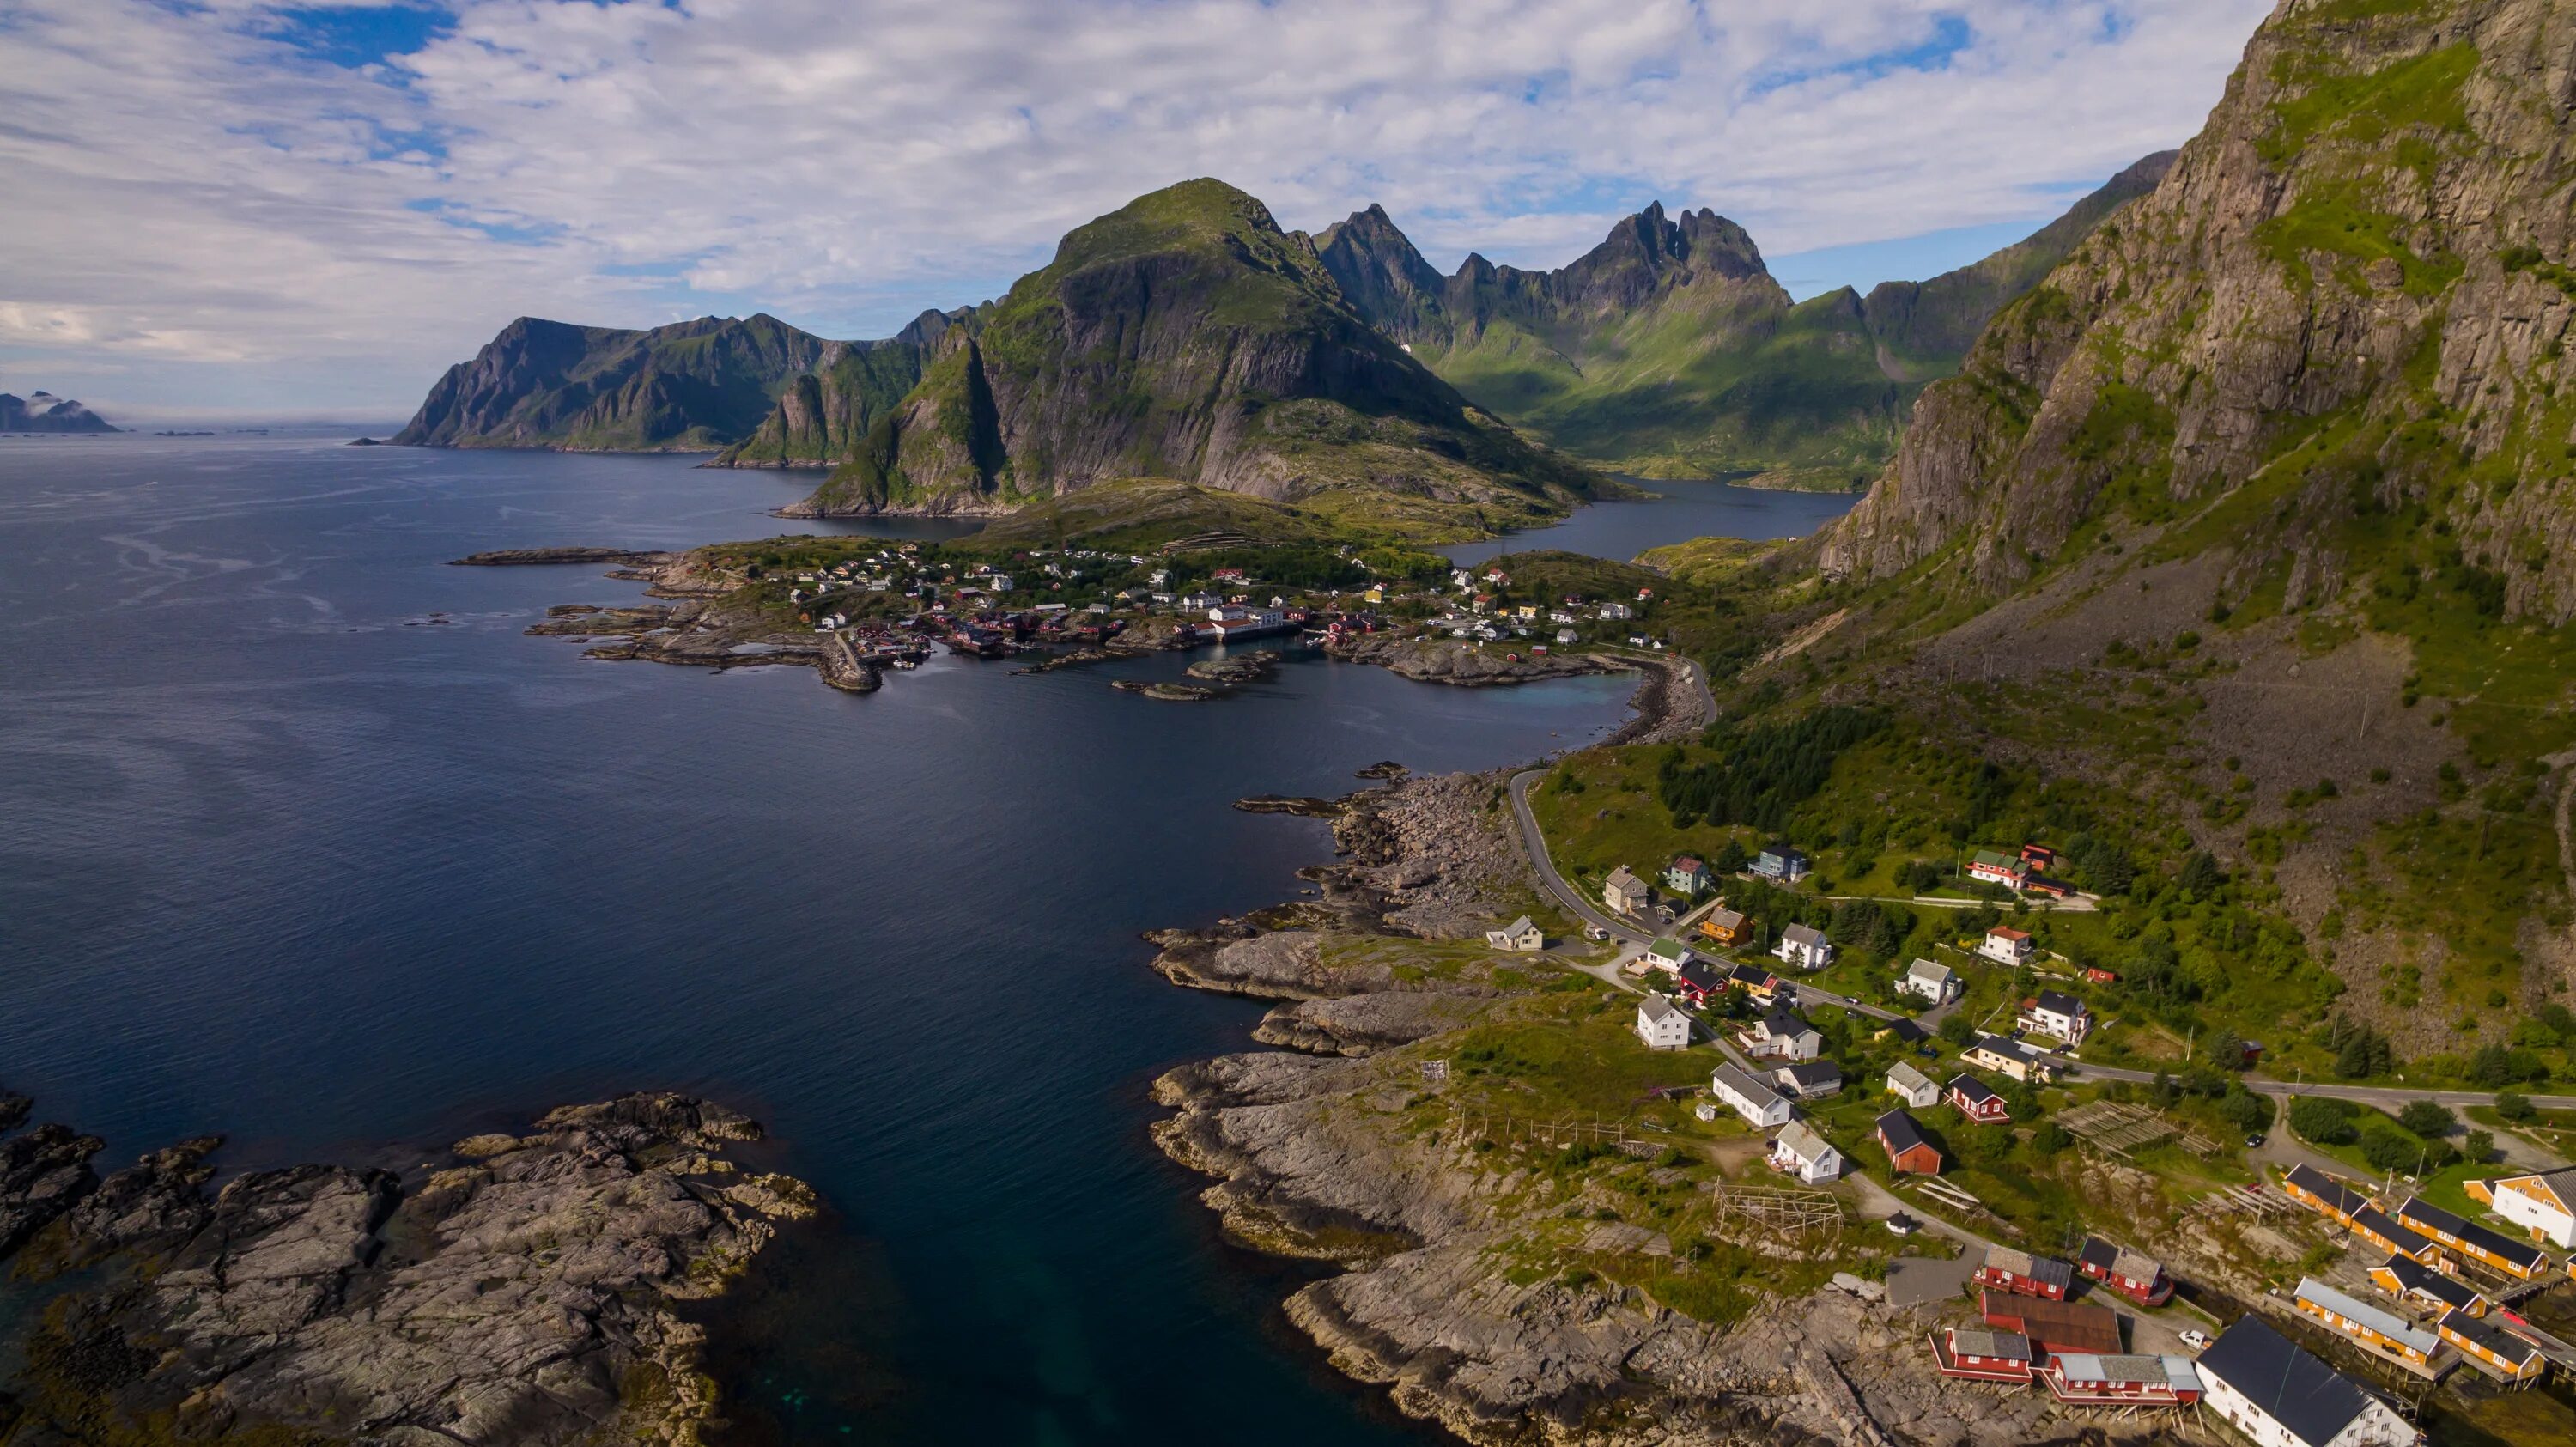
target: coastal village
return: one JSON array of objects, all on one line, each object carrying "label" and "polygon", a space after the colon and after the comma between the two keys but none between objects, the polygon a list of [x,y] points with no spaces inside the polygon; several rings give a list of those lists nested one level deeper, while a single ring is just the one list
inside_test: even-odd
[{"label": "coastal village", "polygon": [[[2243,1155],[2156,1111],[2127,1103],[2138,1072],[2086,1068],[2082,1048],[2101,1023],[2083,990],[2117,976],[2044,957],[2031,931],[1998,922],[1948,943],[1945,961],[1915,956],[1874,982],[1881,1006],[1811,983],[1837,963],[1832,932],[1797,922],[1776,926],[1728,903],[1729,886],[1797,886],[1812,867],[1800,848],[1776,843],[1749,853],[1728,876],[1687,854],[1648,871],[1616,865],[1576,907],[1588,942],[1616,946],[1617,971],[1635,984],[1634,1034],[1646,1050],[1715,1054],[1692,1114],[1757,1137],[1759,1165],[1780,1187],[1716,1187],[1767,1201],[1774,1220],[1857,1207],[1898,1238],[1936,1237],[1954,1258],[1900,1256],[1880,1280],[1835,1277],[1864,1298],[1939,1310],[1917,1349],[1962,1390],[2044,1391],[2058,1405],[2119,1418],[2197,1410],[2241,1440],[2292,1447],[2396,1447],[2428,1441],[2416,1410],[2427,1389],[2463,1371],[2501,1392],[2576,1381],[2576,1347],[2536,1319],[2527,1304],[2558,1286],[2560,1328],[2576,1275],[2576,1166],[2487,1170],[2446,1184],[2444,1206],[2407,1173],[2263,1159],[2264,1132],[2248,1134]],[[2011,1243],[2033,1234],[1951,1179],[1966,1135],[2001,1133],[2139,1164],[2157,1147],[2173,1148],[2212,1179],[2205,1213],[2311,1243],[2298,1254],[2296,1279],[2245,1294],[2241,1280],[2198,1283],[2116,1237],[2086,1231],[2049,1252]],[[2023,907],[2088,909],[2090,900],[2052,874],[2054,850],[2025,843],[1973,851],[1958,870],[1962,884],[2006,891]],[[1538,928],[1525,916],[1491,938],[1494,949],[1541,950]],[[1969,972],[2009,975],[2010,990],[1967,1002]],[[2261,1058],[2258,1042],[2231,1041],[2237,1069]]]},{"label": "coastal village", "polygon": [[[1345,861],[1310,872],[1326,899],[1168,937],[1156,967],[1179,983],[1279,999],[1255,1039],[1287,1048],[1176,1070],[1156,1091],[1181,1113],[1157,1131],[1168,1152],[1221,1182],[1207,1194],[1236,1240],[1350,1268],[1292,1297],[1289,1316],[1363,1379],[1451,1383],[1400,1402],[1479,1441],[1495,1412],[1640,1412],[1683,1441],[1713,1393],[1767,1393],[1776,1419],[1832,1441],[1972,1444],[2075,1441],[2394,1447],[2562,1440],[2576,1419],[2576,1171],[2558,1145],[2559,1099],[2301,1082],[2278,1061],[2313,1059],[2312,1033],[2173,1035],[2146,1007],[2153,964],[2117,966],[2082,943],[2126,902],[2088,887],[2106,873],[2095,842],[2002,836],[1901,865],[1894,898],[1844,839],[1728,833],[1717,849],[1647,855],[1619,847],[1618,808],[1593,803],[1620,756],[1648,762],[1707,717],[1680,710],[1627,749],[1596,750],[1509,776],[1444,776],[1355,794],[1335,824]],[[1694,1332],[1717,1383],[1672,1365]]]},{"label": "coastal village", "polygon": [[[914,669],[936,652],[983,659],[1033,658],[1021,671],[1044,671],[1168,651],[1265,643],[1355,657],[1448,682],[1497,682],[1603,669],[1590,649],[1624,650],[1650,658],[1666,653],[1667,641],[1651,624],[1662,579],[1641,569],[1604,569],[1570,555],[1540,555],[1526,572],[1513,560],[1460,568],[1433,554],[1348,546],[1265,547],[1225,534],[1197,534],[1142,552],[1076,546],[997,549],[863,538],[797,537],[663,556],[623,574],[653,583],[652,596],[687,600],[680,609],[559,608],[532,632],[618,640],[596,654],[723,667],[812,662],[839,688],[872,692],[884,671]],[[1192,681],[1118,686],[1164,701],[1206,701],[1263,670],[1255,664],[1194,669]]]}]

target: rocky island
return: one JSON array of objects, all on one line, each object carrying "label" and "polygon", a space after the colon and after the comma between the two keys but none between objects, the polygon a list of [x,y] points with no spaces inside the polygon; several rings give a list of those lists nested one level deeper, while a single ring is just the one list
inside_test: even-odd
[{"label": "rocky island", "polygon": [[[762,1135],[758,1124],[716,1103],[670,1094],[634,1094],[546,1112],[522,1132],[469,1136],[406,1172],[313,1164],[245,1173],[211,1190],[218,1140],[186,1141],[100,1178],[90,1165],[104,1143],[49,1123],[0,1139],[0,1250],[22,1278],[57,1291],[26,1344],[22,1373],[0,1398],[0,1438],[17,1447],[140,1442],[461,1444],[698,1443],[722,1407],[694,1312],[750,1268],[781,1224],[815,1215],[816,1198],[800,1181],[744,1168],[728,1154]],[[25,1119],[27,1101],[0,1094],[0,1127]]]}]

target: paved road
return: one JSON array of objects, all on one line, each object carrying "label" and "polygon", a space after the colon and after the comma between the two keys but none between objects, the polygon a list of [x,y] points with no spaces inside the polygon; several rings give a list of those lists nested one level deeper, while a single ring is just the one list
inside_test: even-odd
[{"label": "paved road", "polygon": [[[1655,938],[1643,925],[1607,913],[1596,900],[1585,896],[1560,875],[1527,798],[1530,790],[1548,771],[1534,768],[1514,776],[1508,785],[1512,810],[1540,882],[1568,911],[1617,939],[1641,946]],[[2315,1095],[2349,1100],[2395,1112],[2413,1100],[2430,1100],[2452,1107],[2493,1104],[2493,1093],[2455,1090],[2414,1090],[2390,1087],[2288,1082],[2250,1075],[2243,1078],[2249,1089],[2272,1096]],[[1800,983],[1797,987],[1802,1002],[1831,1005],[1882,1020],[1906,1019],[1897,1012]],[[2070,1060],[2070,1076],[2151,1084],[2156,1073]],[[2576,1095],[2533,1095],[2529,1100],[2542,1109],[2576,1109]]]}]

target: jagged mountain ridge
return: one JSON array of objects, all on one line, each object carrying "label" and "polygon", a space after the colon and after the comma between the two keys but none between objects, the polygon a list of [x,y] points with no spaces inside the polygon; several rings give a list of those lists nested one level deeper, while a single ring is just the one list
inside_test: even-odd
[{"label": "jagged mountain ridge", "polygon": [[1862,482],[1890,452],[1921,383],[1953,370],[1979,325],[2120,204],[2152,186],[2170,153],[2143,159],[2031,237],[1981,262],[1923,283],[1884,283],[1865,301],[1849,288],[1797,304],[1773,278],[1744,228],[1705,208],[1669,216],[1659,202],[1616,225],[1601,244],[1568,266],[1543,273],[1496,265],[1475,254],[1444,279],[1377,205],[1325,230],[1318,254],[1356,306],[1477,403],[1580,457],[1658,476],[1758,470],[1829,487]]},{"label": "jagged mountain ridge", "polygon": [[39,389],[24,400],[12,394],[0,393],[0,432],[85,433],[110,433],[121,431],[77,401],[55,397]]},{"label": "jagged mountain ridge", "polygon": [[1351,305],[1303,235],[1284,231],[1255,197],[1204,178],[1152,193],[1067,235],[1049,265],[1021,279],[1003,299],[939,338],[918,387],[877,419],[801,512],[818,515],[894,512],[997,513],[1122,477],[1164,477],[1281,501],[1311,500],[1385,520],[1423,510],[1473,513],[1481,527],[1556,514],[1592,489],[1587,471],[1531,447],[1423,367]]},{"label": "jagged mountain ridge", "polygon": [[2220,106],[2156,191],[2102,230],[1987,328],[1959,377],[1929,390],[1895,463],[1822,550],[1829,571],[1860,580],[1891,575],[1962,546],[1964,575],[1986,593],[2007,592],[2053,564],[2088,519],[2113,511],[2153,524],[2255,482],[2277,506],[2245,508],[2237,596],[2295,571],[2289,606],[2332,596],[2353,573],[2353,546],[2334,535],[2357,518],[2411,507],[2456,540],[2464,562],[2496,573],[2503,608],[2563,622],[2576,613],[2576,509],[2561,489],[2576,419],[2563,338],[2576,309],[2576,228],[2565,208],[2576,18],[2545,0],[2464,0],[2399,7],[2287,0],[2254,39]]}]

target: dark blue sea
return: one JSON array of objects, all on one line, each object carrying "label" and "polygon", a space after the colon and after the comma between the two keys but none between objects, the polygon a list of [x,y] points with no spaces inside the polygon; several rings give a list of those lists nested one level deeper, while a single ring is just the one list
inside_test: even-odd
[{"label": "dark blue sea", "polygon": [[1019,678],[1004,665],[942,658],[864,698],[831,692],[804,669],[699,670],[583,660],[579,644],[521,636],[551,603],[630,601],[639,591],[587,568],[457,569],[445,561],[476,549],[567,544],[669,548],[801,528],[764,515],[799,492],[794,478],[651,459],[345,448],[338,438],[0,440],[0,1083],[110,1143],[102,1168],[189,1134],[226,1132],[228,1170],[313,1158],[401,1163],[427,1145],[626,1088],[675,1087],[735,1102],[769,1124],[778,1165],[814,1182],[837,1218],[796,1250],[792,1288],[741,1306],[757,1360],[730,1360],[757,1438],[871,1442],[1369,1444],[1422,1438],[1320,1363],[1275,1309],[1296,1276],[1221,1244],[1187,1177],[1151,1149],[1147,1083],[1177,1061],[1243,1047],[1259,1005],[1173,989],[1149,971],[1142,929],[1196,923],[1289,897],[1330,845],[1321,823],[1230,809],[1245,793],[1340,794],[1380,758],[1423,770],[1495,767],[1591,740],[1625,714],[1623,678],[1470,693],[1313,659],[1222,704],[1181,708],[1111,691],[1110,677],[1178,674],[1182,657]]}]

